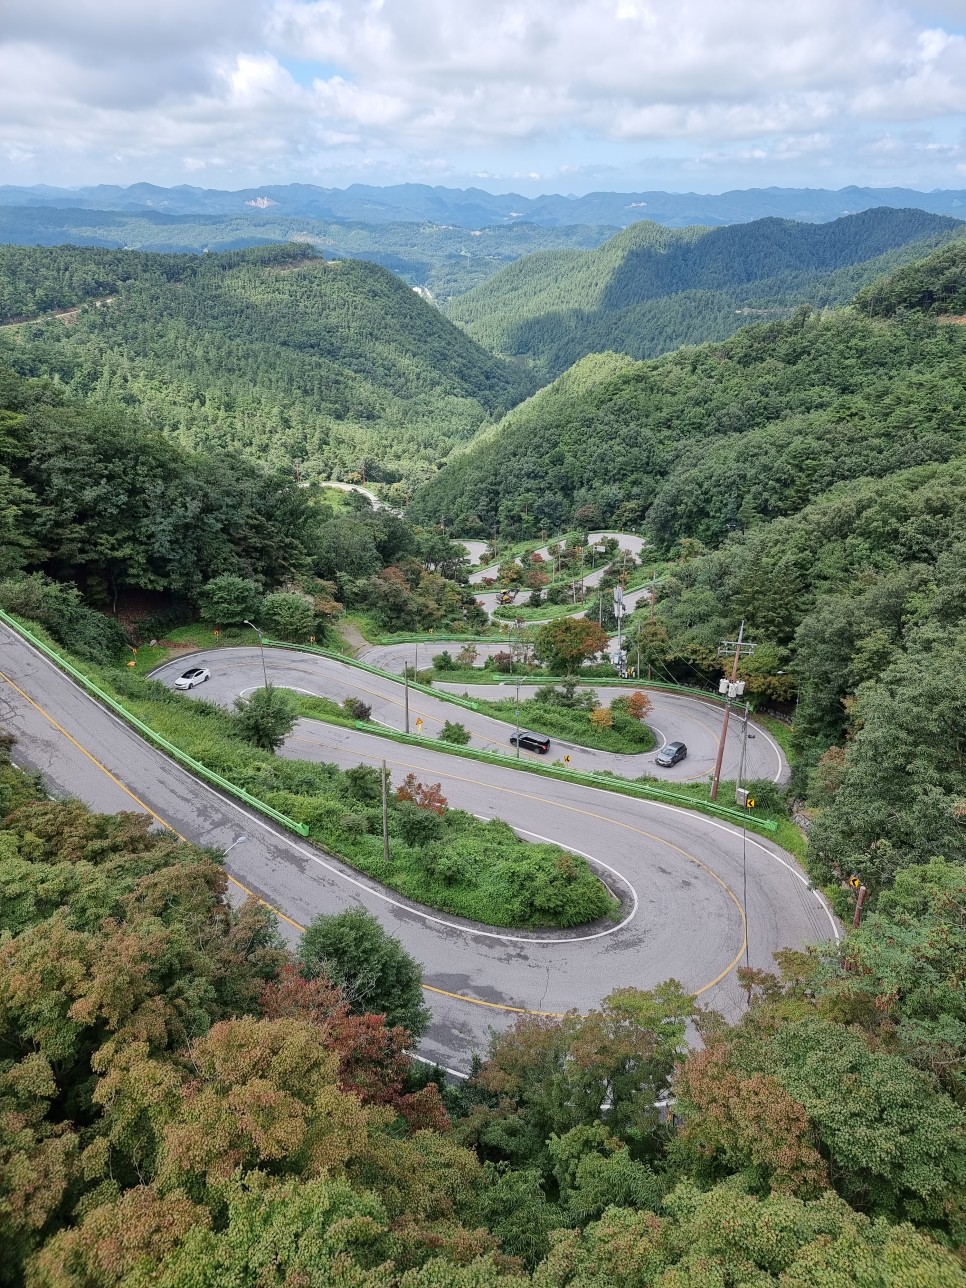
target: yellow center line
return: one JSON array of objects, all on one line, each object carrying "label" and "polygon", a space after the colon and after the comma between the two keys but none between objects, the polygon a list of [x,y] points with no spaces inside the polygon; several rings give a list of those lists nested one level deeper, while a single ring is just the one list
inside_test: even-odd
[{"label": "yellow center line", "polygon": [[[71,735],[54,717],[35,701],[7,675],[0,670],[0,678],[12,688],[52,726],[101,772],[147,814],[184,843],[194,844],[139,797],[86,748]],[[452,998],[459,1001],[486,1008],[497,1009],[519,1014],[527,1014],[550,1018],[560,1018],[562,1013],[535,1011],[524,1008],[489,1002],[423,984],[423,990]],[[226,871],[226,878],[236,887],[300,932],[304,932],[306,928],[253,891]]]},{"label": "yellow center line", "polygon": [[[557,804],[558,808],[611,823],[664,845],[679,853],[702,869],[720,885],[735,905],[742,925],[742,943],[732,962],[712,980],[693,993],[697,997],[712,988],[730,973],[742,956],[747,938],[747,923],[739,901],[728,885],[710,868],[681,847],[642,829],[575,806]],[[143,801],[78,741],[50,714],[4,673],[0,671],[0,678],[8,684],[66,739],[145,812],[185,843],[192,844],[177,829]],[[423,984],[422,989],[472,1005],[519,1014],[527,1014],[550,1018],[560,1018],[563,1013],[545,1012],[486,1001]],[[234,886],[256,900],[298,931],[304,932],[304,927],[226,872],[226,877]],[[494,790],[544,804],[543,799],[531,793],[487,783]],[[454,780],[479,785],[479,780],[448,773]],[[393,764],[415,769],[423,767],[394,759]],[[336,747],[319,741],[316,745]],[[296,739],[312,743],[309,739]]]},{"label": "yellow center line", "polygon": [[[742,927],[742,941],[737,953],[729,965],[713,979],[694,992],[692,996],[699,996],[717,985],[737,964],[744,952],[747,940],[747,922],[740,902],[736,894],[722,878],[698,858],[674,843],[649,831],[587,809],[555,801],[549,802],[535,794],[470,777],[443,770],[442,777],[477,786],[484,786],[498,792],[543,804],[551,803],[555,809],[563,810],[608,823],[651,840],[676,852],[703,870],[725,891],[737,910]],[[382,756],[386,761],[403,769],[425,771],[425,767],[408,761]],[[341,750],[337,744],[295,736],[294,741]]]}]

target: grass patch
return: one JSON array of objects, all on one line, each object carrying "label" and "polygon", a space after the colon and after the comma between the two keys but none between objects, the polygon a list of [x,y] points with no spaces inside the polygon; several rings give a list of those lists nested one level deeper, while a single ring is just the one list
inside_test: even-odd
[{"label": "grass patch", "polygon": [[[585,603],[549,604],[543,603],[538,607],[531,607],[525,602],[521,604],[501,606],[494,610],[494,620],[501,622],[512,622],[518,618],[524,621],[534,621],[553,620],[585,611]],[[591,599],[588,597],[587,606]]]},{"label": "grass patch", "polygon": [[[379,771],[364,764],[344,772],[334,765],[276,757],[242,740],[234,714],[214,704],[186,697],[130,669],[85,665],[57,645],[57,651],[133,714],[188,755],[273,808],[308,826],[310,836],[327,851],[409,898],[440,911],[501,928],[569,928],[617,914],[619,906],[583,860],[554,845],[525,843],[501,820],[484,823],[465,811],[444,809],[440,814],[389,794],[389,863],[383,853]],[[329,722],[352,726],[353,722],[335,702],[300,695],[300,710]],[[33,628],[38,638],[47,639],[43,631]]]},{"label": "grass patch", "polygon": [[134,658],[136,665],[130,669],[137,674],[144,675],[183,653],[232,646],[249,646],[258,644],[258,637],[256,632],[246,627],[229,627],[217,632],[207,623],[197,622],[169,630],[156,645],[144,644],[138,648]]},{"label": "grass patch", "polygon": [[[621,754],[641,754],[652,750],[655,744],[654,732],[644,723],[627,718],[616,717],[613,727],[599,727],[591,723],[588,710],[579,708],[570,709],[534,696],[520,702],[520,718],[521,726],[588,748]],[[516,714],[515,698],[495,700],[476,699],[480,712],[514,723]]]},{"label": "grass patch", "polygon": [[773,716],[763,713],[752,713],[754,721],[762,726],[778,743],[790,765],[794,765],[797,756],[794,746],[794,738],[793,729],[787,724]]}]

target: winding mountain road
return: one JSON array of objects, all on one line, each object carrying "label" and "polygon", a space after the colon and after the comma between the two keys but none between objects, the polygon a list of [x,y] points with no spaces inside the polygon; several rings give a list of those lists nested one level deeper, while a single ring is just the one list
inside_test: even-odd
[{"label": "winding mountain road", "polygon": [[[648,986],[674,976],[706,1003],[734,1016],[743,1003],[734,968],[744,960],[768,968],[777,948],[814,942],[838,933],[833,917],[790,856],[771,843],[723,822],[654,802],[624,798],[600,789],[520,774],[515,768],[457,760],[431,746],[400,746],[359,731],[301,720],[282,754],[348,765],[386,761],[396,779],[411,771],[440,784],[451,803],[486,817],[502,816],[528,838],[550,840],[585,855],[623,899],[622,923],[580,931],[536,934],[485,929],[414,906],[201,783],[106,711],[14,632],[0,626],[0,725],[16,735],[15,762],[42,773],[53,795],[79,797],[99,810],[139,809],[189,841],[227,851],[224,865],[234,883],[276,907],[292,937],[315,916],[361,905],[372,911],[421,963],[434,1022],[420,1049],[423,1056],[463,1073],[473,1052],[485,1048],[490,1027],[504,1028],[522,1011],[558,1014],[572,1007],[588,1010],[617,986]],[[261,682],[256,649],[245,659],[218,658],[214,666],[226,696]]]}]

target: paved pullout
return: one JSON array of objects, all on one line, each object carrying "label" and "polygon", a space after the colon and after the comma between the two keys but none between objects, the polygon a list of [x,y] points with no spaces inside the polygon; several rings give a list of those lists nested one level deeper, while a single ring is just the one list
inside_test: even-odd
[{"label": "paved pullout", "polygon": [[[774,950],[827,938],[835,929],[832,918],[789,856],[770,843],[703,816],[494,766],[456,760],[431,748],[392,745],[364,733],[301,720],[283,754],[348,765],[385,759],[396,779],[410,771],[441,784],[451,802],[486,817],[503,816],[528,836],[546,838],[590,856],[603,875],[625,890],[624,922],[583,936],[578,932],[536,935],[479,928],[420,909],[201,784],[104,710],[15,634],[0,626],[0,725],[16,735],[15,761],[43,773],[52,794],[77,796],[100,810],[142,809],[192,842],[225,850],[241,835],[224,861],[231,877],[280,910],[290,933],[316,916],[359,904],[374,913],[422,964],[434,1021],[421,1053],[457,1070],[466,1068],[472,1051],[485,1048],[489,1029],[512,1023],[515,1008],[552,1013],[595,1006],[611,989],[630,984],[646,987],[672,976],[727,1014],[735,1014],[743,1002],[733,969],[747,954],[752,965],[770,967]],[[748,941],[746,948],[742,907],[743,852],[746,856]]]}]

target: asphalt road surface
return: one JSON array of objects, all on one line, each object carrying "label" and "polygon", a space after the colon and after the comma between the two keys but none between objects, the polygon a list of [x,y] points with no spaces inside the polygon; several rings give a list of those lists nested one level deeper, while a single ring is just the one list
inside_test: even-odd
[{"label": "asphalt road surface", "polygon": [[[211,669],[211,680],[191,692],[228,707],[263,684],[266,674],[271,683],[304,694],[327,697],[341,703],[348,697],[358,697],[371,707],[373,722],[402,732],[405,727],[405,688],[397,678],[372,674],[322,656],[270,648],[264,651],[265,670],[258,647],[209,650],[168,662],[153,674],[170,687],[189,664]],[[649,693],[653,706],[647,722],[657,735],[654,752],[625,755],[590,749],[555,738],[547,756],[521,751],[521,757],[545,763],[570,755],[570,768],[587,772],[607,770],[629,779],[647,773],[668,781],[694,781],[708,778],[713,770],[724,713],[718,704],[654,689]],[[470,746],[516,756],[509,742],[516,724],[468,710],[416,690],[409,690],[410,731],[435,740],[445,721],[461,723],[471,735]],[[787,777],[788,767],[778,745],[762,727],[749,723],[744,780],[766,778],[779,782]],[[737,779],[743,736],[741,719],[731,719],[723,764],[723,778]],[[515,698],[516,687],[508,685],[436,685],[442,689],[488,700]],[[654,765],[655,753],[668,741],[683,740],[690,751],[686,760],[666,770]],[[600,700],[606,704],[635,690],[614,687],[597,690]],[[538,692],[538,686],[520,684],[521,699]],[[416,720],[422,720],[422,729],[417,731]]]},{"label": "asphalt road surface", "polygon": [[433,1022],[420,1053],[457,1071],[466,1071],[472,1052],[485,1049],[490,1028],[505,1028],[521,1010],[551,1013],[594,1007],[616,986],[647,987],[672,976],[697,993],[701,1002],[734,1016],[743,1002],[733,972],[741,961],[769,968],[775,949],[822,940],[837,932],[833,918],[790,857],[768,841],[694,813],[519,773],[515,769],[460,761],[431,748],[392,745],[364,733],[301,720],[282,754],[349,765],[385,759],[396,779],[411,771],[441,784],[451,803],[486,817],[504,817],[527,837],[551,840],[589,857],[602,877],[623,897],[623,921],[583,931],[536,934],[487,930],[418,908],[197,781],[102,708],[15,634],[0,626],[0,726],[15,734],[14,761],[44,774],[51,795],[80,797],[99,810],[139,809],[192,842],[228,851],[224,864],[232,880],[278,909],[291,936],[317,915],[360,905],[373,912],[422,964]]}]

